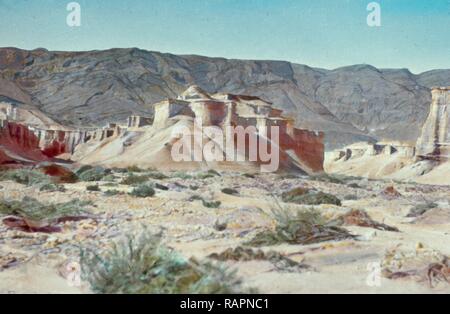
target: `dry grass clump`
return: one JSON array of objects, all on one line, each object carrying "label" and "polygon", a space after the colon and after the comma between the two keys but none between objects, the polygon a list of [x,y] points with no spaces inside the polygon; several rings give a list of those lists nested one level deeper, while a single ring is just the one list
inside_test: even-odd
[{"label": "dry grass clump", "polygon": [[336,221],[339,225],[355,226],[372,228],[383,231],[400,232],[398,228],[382,223],[377,222],[372,219],[367,212],[360,210],[353,209],[349,212],[337,218]]},{"label": "dry grass clump", "polygon": [[306,205],[311,205],[330,204],[339,206],[343,205],[340,199],[333,195],[319,191],[311,190],[299,187],[287,192],[282,193],[282,200],[285,202]]},{"label": "dry grass clump", "polygon": [[146,175],[142,175],[138,176],[133,174],[129,174],[128,176],[121,180],[120,184],[127,185],[138,185],[144,183],[148,181],[150,177]]},{"label": "dry grass clump", "polygon": [[55,192],[64,192],[65,188],[61,185],[54,182],[53,178],[36,170],[28,169],[17,169],[4,172],[0,177],[0,180],[10,180],[22,184],[29,186],[33,186],[38,187],[40,191]]},{"label": "dry grass clump", "polygon": [[253,246],[267,246],[285,243],[292,244],[301,244],[305,245],[329,241],[338,241],[346,239],[354,239],[355,237],[346,230],[338,226],[332,221],[328,221],[317,211],[313,209],[305,210],[292,210],[278,206],[278,208],[272,210],[275,225],[273,229],[265,230],[257,234],[247,244]]},{"label": "dry grass clump", "polygon": [[275,270],[279,271],[288,272],[298,272],[310,269],[311,267],[301,262],[297,262],[274,251],[265,252],[261,250],[255,250],[251,248],[246,248],[239,246],[235,248],[230,248],[220,253],[212,253],[207,257],[220,261],[239,261],[243,262],[256,260],[259,261],[269,261],[275,266]]},{"label": "dry grass clump", "polygon": [[16,216],[23,219],[24,223],[31,228],[39,228],[51,225],[57,223],[62,219],[70,217],[82,216],[87,214],[85,207],[90,205],[90,202],[83,202],[75,199],[69,202],[52,204],[44,204],[33,198],[27,197],[20,201],[8,201],[4,200],[0,201],[0,215],[7,215]]},{"label": "dry grass clump", "polygon": [[83,278],[88,281],[94,293],[117,294],[225,294],[246,292],[242,287],[241,280],[236,277],[235,273],[220,265],[193,259],[188,260],[162,245],[159,236],[149,235],[144,233],[138,237],[130,237],[123,241],[117,243],[113,243],[111,248],[100,255],[93,251],[82,250],[81,261]]}]

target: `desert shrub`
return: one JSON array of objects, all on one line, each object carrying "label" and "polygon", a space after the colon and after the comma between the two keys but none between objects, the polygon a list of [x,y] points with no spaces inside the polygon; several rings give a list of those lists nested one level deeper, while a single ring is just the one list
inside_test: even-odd
[{"label": "desert shrub", "polygon": [[134,188],[130,193],[130,195],[141,198],[145,198],[154,196],[155,195],[155,191],[153,187],[149,185],[143,184]]},{"label": "desert shrub", "polygon": [[1,175],[1,180],[10,180],[22,184],[29,186],[37,186],[47,184],[53,182],[50,176],[48,176],[36,170],[24,169],[13,170],[7,171]]},{"label": "desert shrub", "polygon": [[151,171],[153,172],[150,172],[146,174],[148,177],[149,178],[157,180],[161,180],[166,179],[169,177],[160,172],[156,171]]},{"label": "desert shrub", "polygon": [[435,203],[431,202],[427,203],[419,204],[411,208],[411,209],[407,216],[408,217],[418,217],[424,214],[428,211],[437,207],[439,206]]},{"label": "desert shrub", "polygon": [[101,191],[100,187],[98,186],[100,185],[90,185],[86,187],[86,190],[92,192],[97,192]]},{"label": "desert shrub", "polygon": [[199,186],[197,185],[190,185],[189,188],[194,191],[198,190],[199,188]]},{"label": "desert shrub", "polygon": [[220,201],[210,201],[202,200],[202,203],[204,207],[211,208],[216,208],[220,207],[221,203]]},{"label": "desert shrub", "polygon": [[90,182],[98,181],[102,181],[104,177],[108,176],[109,175],[111,171],[102,167],[97,166],[86,170],[80,173],[78,176],[81,181]]},{"label": "desert shrub", "polygon": [[69,202],[52,204],[44,204],[33,198],[26,197],[21,201],[6,201],[4,200],[0,201],[0,213],[4,215],[13,215],[21,217],[27,220],[35,221],[52,221],[65,216],[74,216],[86,214],[85,207],[91,204],[88,202],[84,202],[75,199]]},{"label": "desert shrub", "polygon": [[142,175],[138,176],[133,174],[130,174],[120,182],[120,184],[127,185],[137,185],[142,184],[148,181],[149,179],[150,178],[146,175]]},{"label": "desert shrub", "polygon": [[177,178],[185,180],[191,179],[195,178],[192,175],[185,172],[179,171],[176,172],[171,175],[172,178]]},{"label": "desert shrub", "polygon": [[88,282],[95,293],[114,294],[209,294],[240,293],[245,292],[242,286],[241,280],[236,277],[235,273],[220,265],[209,262],[201,262],[194,259],[188,260],[161,244],[160,237],[146,234],[139,237],[130,237],[125,240],[113,244],[111,248],[101,255],[97,254],[95,250],[81,249],[82,277]]},{"label": "desert shrub", "polygon": [[310,190],[299,187],[287,192],[282,193],[282,199],[284,202],[300,204],[307,205],[311,205],[330,204],[340,206],[342,205],[341,200],[335,196],[331,194],[326,193],[319,191]]},{"label": "desert shrub", "polygon": [[125,168],[123,168],[115,167],[111,169],[113,173],[126,173],[129,171]]},{"label": "desert shrub", "polygon": [[134,165],[132,166],[127,167],[127,169],[125,169],[129,172],[135,172],[139,173],[140,172],[144,172],[145,170],[138,167],[139,166]]},{"label": "desert shrub", "polygon": [[62,185],[61,185],[54,183],[46,183],[48,184],[41,185],[39,190],[41,191],[52,192],[65,192],[66,190],[66,188]]},{"label": "desert shrub", "polygon": [[347,239],[352,239],[355,237],[346,230],[325,219],[319,212],[313,209],[305,210],[289,210],[289,208],[283,208],[278,205],[278,209],[272,209],[275,226],[273,229],[265,230],[255,235],[247,244],[254,246],[265,246],[285,243],[292,244],[302,244],[304,245],[318,243],[326,241],[337,241]]},{"label": "desert shrub", "polygon": [[238,195],[239,193],[236,189],[230,188],[225,188],[221,190],[222,193],[230,195]]},{"label": "desert shrub", "polygon": [[102,179],[102,181],[109,182],[114,182],[117,177],[112,174],[111,174],[104,176]]},{"label": "desert shrub", "polygon": [[170,189],[166,186],[158,183],[155,183],[154,186],[155,188],[160,190],[167,191]]},{"label": "desert shrub", "polygon": [[197,200],[203,201],[204,200],[201,196],[197,195],[192,195],[189,199],[190,202]]},{"label": "desert shrub", "polygon": [[103,194],[106,196],[114,196],[123,194],[124,193],[118,190],[112,189],[108,190],[106,190]]}]

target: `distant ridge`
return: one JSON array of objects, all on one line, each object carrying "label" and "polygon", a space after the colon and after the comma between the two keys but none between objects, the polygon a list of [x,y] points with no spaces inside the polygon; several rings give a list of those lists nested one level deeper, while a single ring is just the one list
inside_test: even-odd
[{"label": "distant ridge", "polygon": [[120,121],[132,114],[152,115],[153,104],[168,97],[175,97],[191,85],[196,85],[210,94],[220,91],[261,97],[277,105],[296,120],[299,127],[324,131],[327,149],[340,147],[354,142],[385,139],[415,141],[426,116],[430,100],[430,86],[450,86],[450,69],[434,70],[416,75],[405,69],[378,69],[369,65],[354,65],[331,70],[319,69],[283,61],[232,60],[199,56],[182,56],[142,50],[136,48],[81,52],[54,52],[41,49],[29,51],[12,48],[0,48],[0,75],[4,80],[0,81],[0,92],[12,81],[33,104],[59,122],[75,126],[98,126],[110,121]]}]

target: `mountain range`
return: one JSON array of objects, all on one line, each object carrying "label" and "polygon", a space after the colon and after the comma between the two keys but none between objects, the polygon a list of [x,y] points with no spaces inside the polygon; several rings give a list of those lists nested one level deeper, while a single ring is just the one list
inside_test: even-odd
[{"label": "mountain range", "polygon": [[27,105],[32,105],[59,123],[69,126],[101,126],[108,122],[122,121],[131,114],[149,116],[153,114],[153,104],[166,98],[175,97],[191,85],[197,85],[208,93],[222,92],[260,97],[272,103],[297,121],[297,126],[306,129],[324,131],[327,150],[360,141],[392,140],[414,142],[426,118],[431,100],[430,87],[450,85],[450,69],[434,70],[415,75],[406,69],[379,69],[369,65],[354,65],[331,70],[316,68],[284,61],[237,60],[190,55],[178,55],[142,50],[136,48],[78,52],[61,52],[38,49],[29,51],[15,48],[0,48],[0,97],[6,97]]}]

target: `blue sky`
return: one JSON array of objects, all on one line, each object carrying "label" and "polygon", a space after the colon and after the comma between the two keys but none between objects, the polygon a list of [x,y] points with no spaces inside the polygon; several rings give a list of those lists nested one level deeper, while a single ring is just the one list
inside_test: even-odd
[{"label": "blue sky", "polygon": [[380,0],[382,21],[381,27],[370,28],[366,22],[368,13],[365,6],[373,0],[138,0],[131,1],[107,0],[77,0],[81,7],[81,27],[71,28],[66,25],[66,6],[69,0],[0,0],[0,47],[12,46],[27,49],[42,47],[52,50],[89,50],[122,47],[138,47],[143,49],[181,54],[196,54],[229,58],[285,60],[329,69],[352,64],[366,63],[385,68],[407,68],[416,73],[438,68],[450,68],[450,0]]}]

